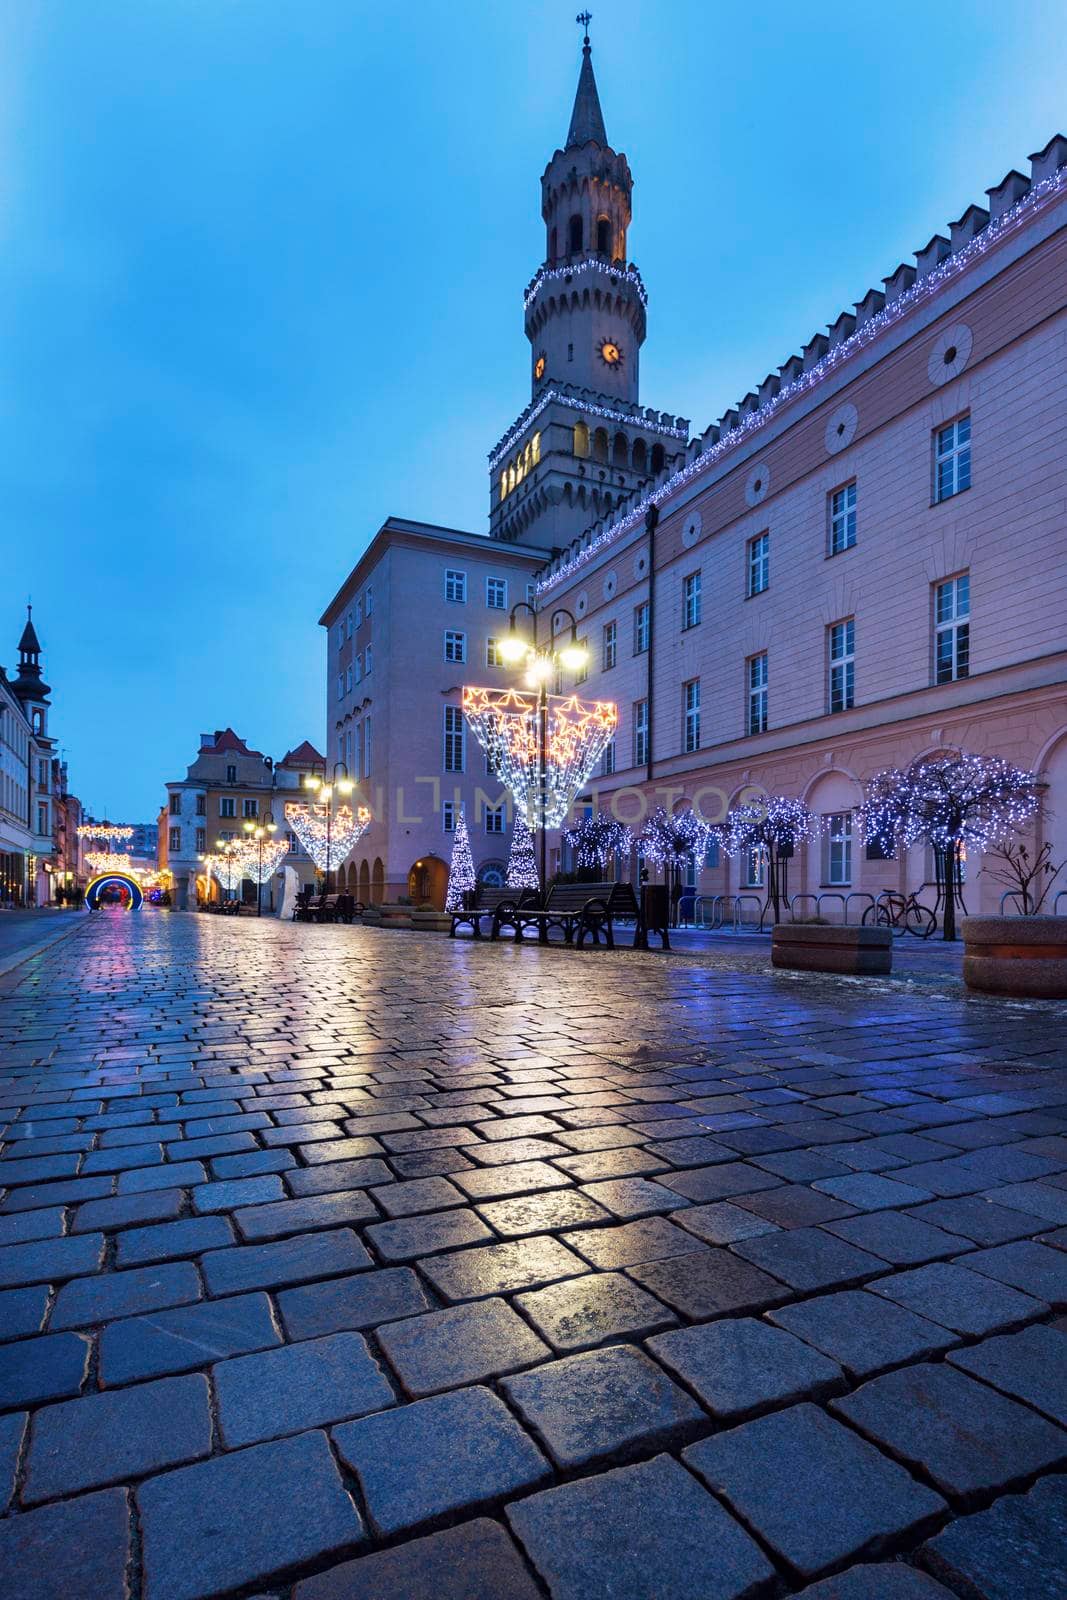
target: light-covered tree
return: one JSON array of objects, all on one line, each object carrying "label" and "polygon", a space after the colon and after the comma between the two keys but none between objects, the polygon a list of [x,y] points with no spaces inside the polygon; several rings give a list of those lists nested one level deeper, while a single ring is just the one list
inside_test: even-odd
[{"label": "light-covered tree", "polygon": [[782,863],[793,856],[799,844],[817,836],[820,830],[820,822],[803,801],[778,795],[756,800],[730,809],[724,822],[713,831],[726,853],[732,856],[742,856],[756,851],[765,863],[767,895],[775,924],[779,924],[784,882]]},{"label": "light-covered tree", "polygon": [[521,809],[516,807],[505,883],[510,888],[539,890],[540,883],[532,835],[526,818]]},{"label": "light-covered tree", "polygon": [[464,894],[475,888],[477,882],[464,810],[461,805],[459,812],[453,842],[446,899],[446,911],[455,912],[463,909]]}]

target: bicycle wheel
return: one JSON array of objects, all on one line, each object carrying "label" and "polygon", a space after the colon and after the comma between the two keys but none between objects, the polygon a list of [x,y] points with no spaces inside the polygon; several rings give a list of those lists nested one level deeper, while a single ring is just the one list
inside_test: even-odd
[{"label": "bicycle wheel", "polygon": [[888,907],[883,902],[877,902],[865,908],[861,920],[861,926],[893,927],[893,919]]},{"label": "bicycle wheel", "polygon": [[935,914],[912,897],[907,904],[905,919],[906,930],[919,938],[927,940],[935,930],[937,925]]}]

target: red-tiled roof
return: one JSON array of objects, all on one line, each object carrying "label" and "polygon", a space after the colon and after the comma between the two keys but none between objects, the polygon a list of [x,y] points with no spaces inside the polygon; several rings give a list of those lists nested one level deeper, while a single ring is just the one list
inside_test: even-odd
[{"label": "red-tiled roof", "polygon": [[302,766],[315,765],[324,766],[325,758],[309,741],[305,740],[295,748],[287,752],[279,763],[280,766]]}]

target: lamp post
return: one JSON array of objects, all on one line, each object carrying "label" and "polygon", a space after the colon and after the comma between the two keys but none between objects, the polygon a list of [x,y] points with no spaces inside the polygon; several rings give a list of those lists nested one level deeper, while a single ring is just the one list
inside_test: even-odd
[{"label": "lamp post", "polygon": [[264,841],[277,831],[272,812],[268,810],[262,823],[246,821],[243,827],[250,840],[255,842],[258,852],[257,895],[257,917],[262,915],[263,859]]},{"label": "lamp post", "polygon": [[[548,639],[544,645],[537,645],[537,609],[527,601],[519,601],[510,609],[508,634],[500,641],[499,654],[506,663],[517,664],[524,661],[527,671],[527,686],[538,690],[538,757],[537,816],[534,823],[540,830],[539,858],[542,894],[546,887],[547,830],[545,824],[548,800],[548,685],[562,666],[577,672],[589,663],[589,649],[578,639],[576,618],[568,608],[558,607],[548,612]],[[561,646],[555,646],[553,635],[557,617],[568,618],[570,626],[569,636]],[[516,624],[517,612],[529,611],[533,636],[528,642],[519,634]]]},{"label": "lamp post", "polygon": [[332,827],[336,799],[338,795],[346,799],[351,795],[355,786],[344,761],[336,761],[333,766],[331,778],[328,782],[324,772],[322,779],[315,774],[305,775],[303,786],[315,795],[315,804],[324,806],[326,825],[326,847],[325,894],[329,894],[331,890],[330,877],[331,873],[330,858]]}]

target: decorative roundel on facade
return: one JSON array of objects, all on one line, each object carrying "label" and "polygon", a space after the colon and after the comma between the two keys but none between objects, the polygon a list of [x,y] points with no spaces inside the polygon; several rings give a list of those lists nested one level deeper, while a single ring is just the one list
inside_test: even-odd
[{"label": "decorative roundel on facade", "polygon": [[613,569],[605,575],[603,582],[603,595],[605,599],[609,600],[614,597],[618,584],[617,574]]},{"label": "decorative roundel on facade", "polygon": [[770,471],[766,463],[760,463],[752,469],[746,481],[745,492],[746,503],[751,507],[757,506],[765,499],[770,487]]},{"label": "decorative roundel on facade", "polygon": [[843,450],[853,441],[858,425],[858,411],[852,403],[844,403],[835,410],[827,421],[825,432],[825,446],[828,453],[835,454]]},{"label": "decorative roundel on facade", "polygon": [[702,527],[702,519],[699,511],[694,511],[687,518],[683,527],[682,536],[682,544],[688,548],[693,546],[699,539]]},{"label": "decorative roundel on facade", "polygon": [[972,331],[967,325],[960,323],[944,331],[933,344],[928,361],[928,376],[931,383],[937,387],[959,375],[964,369],[969,359],[973,343]]},{"label": "decorative roundel on facade", "polygon": [[581,616],[585,614],[588,606],[588,594],[583,590],[578,596],[575,603],[575,609],[576,615]]},{"label": "decorative roundel on facade", "polygon": [[633,569],[635,578],[640,579],[644,577],[648,568],[648,562],[647,553],[641,552],[634,558]]}]

